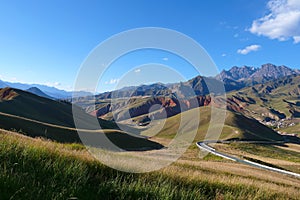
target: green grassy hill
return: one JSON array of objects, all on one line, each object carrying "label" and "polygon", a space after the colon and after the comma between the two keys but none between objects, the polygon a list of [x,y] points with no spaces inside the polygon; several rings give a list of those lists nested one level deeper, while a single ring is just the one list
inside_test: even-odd
[{"label": "green grassy hill", "polygon": [[[227,111],[226,116],[225,123],[221,134],[219,139],[224,140],[228,139],[251,140],[260,140],[277,141],[281,141],[282,137],[272,129],[265,126],[253,119],[248,118],[238,113]],[[195,141],[199,141],[204,139],[210,124],[211,115],[210,111],[211,107],[207,106],[193,109],[182,113],[178,115],[166,119],[164,127],[161,130],[155,137],[162,138],[173,138],[177,132],[180,122],[182,115],[183,115],[185,123],[184,126],[188,126],[190,121],[193,121],[195,116],[196,112],[200,112],[200,121],[198,126],[190,127],[190,130],[197,130]],[[213,128],[223,125],[214,122],[211,124]],[[151,134],[151,129],[143,133],[144,135]]]},{"label": "green grassy hill", "polygon": [[[7,130],[13,130],[32,137],[42,137],[64,143],[81,143],[80,139],[74,124],[72,113],[72,108],[71,104],[64,102],[58,102],[45,98],[20,90],[8,88],[0,89],[0,128],[3,128]],[[97,135],[104,134],[108,137],[107,138],[119,147],[126,150],[155,149],[163,148],[163,146],[155,142],[150,141],[144,138],[136,137],[122,131],[120,131],[115,123],[99,119],[102,130],[98,130],[99,127],[89,122],[95,119],[79,108],[76,109],[79,114],[79,119],[81,119],[84,127],[89,128],[81,130],[83,136],[97,139]],[[91,140],[87,145],[98,147],[96,142]]]},{"label": "green grassy hill", "polygon": [[[56,101],[46,98],[35,95],[29,92],[23,91],[18,89],[8,88],[0,89],[0,112],[22,117],[43,122],[62,126],[74,128],[75,127],[73,117],[72,110],[72,106],[70,103],[62,101]],[[93,117],[87,114],[79,107],[75,107],[76,111],[81,114],[79,116],[82,122],[88,126],[90,125],[90,121]],[[118,127],[113,123],[104,121],[104,120],[99,122],[103,122],[103,128],[114,128]],[[96,127],[91,127],[92,130]]]}]

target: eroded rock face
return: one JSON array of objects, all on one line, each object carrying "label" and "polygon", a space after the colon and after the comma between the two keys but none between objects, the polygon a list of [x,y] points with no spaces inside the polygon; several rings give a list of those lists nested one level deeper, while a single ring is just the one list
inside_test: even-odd
[{"label": "eroded rock face", "polygon": [[212,100],[210,96],[198,96],[194,98],[180,100],[174,97],[155,97],[144,99],[133,98],[126,101],[120,101],[122,102],[112,104],[110,103],[105,104],[96,110],[89,113],[90,114],[101,118],[108,114],[108,113],[113,112],[114,118],[119,121],[128,119],[147,114],[150,112],[156,112],[152,115],[156,118],[170,117],[182,112],[201,106],[206,106],[210,105]]},{"label": "eroded rock face", "polygon": [[9,87],[1,89],[0,90],[0,101],[5,101],[10,100],[17,96],[18,94],[11,88],[7,88]]},{"label": "eroded rock face", "polygon": [[111,111],[111,104],[109,104],[105,105],[105,106],[101,108],[96,111],[96,116],[102,116],[106,114]]}]

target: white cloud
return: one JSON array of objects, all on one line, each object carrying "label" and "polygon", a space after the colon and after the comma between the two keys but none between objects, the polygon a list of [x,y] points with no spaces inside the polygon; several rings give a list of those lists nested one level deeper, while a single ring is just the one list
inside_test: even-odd
[{"label": "white cloud", "polygon": [[114,84],[118,83],[119,79],[110,79],[110,80],[105,82],[105,84]]},{"label": "white cloud", "polygon": [[292,38],[296,44],[300,42],[300,0],[270,0],[267,5],[269,13],[261,18],[253,21],[252,26],[249,30],[251,33],[265,36],[271,39],[277,39],[280,41],[285,41]]},{"label": "white cloud", "polygon": [[136,73],[138,73],[142,70],[140,69],[135,69],[134,72]]},{"label": "white cloud", "polygon": [[248,55],[247,54],[254,51],[258,51],[261,47],[260,45],[251,45],[249,46],[248,46],[243,49],[239,49],[238,48],[237,53],[244,55]]},{"label": "white cloud", "polygon": [[59,82],[47,82],[43,84],[50,87],[57,87],[61,86],[61,83]]},{"label": "white cloud", "polygon": [[166,57],[163,58],[164,61],[168,61],[170,59]]},{"label": "white cloud", "polygon": [[220,56],[225,57],[228,55],[224,53]]},{"label": "white cloud", "polygon": [[295,45],[296,44],[300,42],[300,36],[294,36],[293,38],[294,40]]}]

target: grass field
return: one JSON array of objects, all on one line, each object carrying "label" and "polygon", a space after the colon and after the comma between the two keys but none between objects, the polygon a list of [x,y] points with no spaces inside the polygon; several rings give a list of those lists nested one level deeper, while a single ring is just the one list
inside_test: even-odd
[{"label": "grass field", "polygon": [[155,172],[140,174],[125,173],[108,168],[97,161],[79,144],[62,144],[38,139],[34,139],[8,131],[0,130],[0,199],[67,199],[72,197],[79,199],[297,199],[300,194],[300,180],[277,174],[271,173],[227,161],[214,161],[200,160],[196,161],[181,159],[166,168]]}]

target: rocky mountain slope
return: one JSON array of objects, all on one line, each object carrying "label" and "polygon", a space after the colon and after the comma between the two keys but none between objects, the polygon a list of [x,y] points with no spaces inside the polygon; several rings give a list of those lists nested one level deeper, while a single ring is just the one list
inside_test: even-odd
[{"label": "rocky mountain slope", "polygon": [[232,92],[227,95],[227,105],[228,109],[241,113],[247,116],[255,118],[265,124],[271,126],[280,130],[284,130],[288,127],[290,133],[300,133],[299,125],[300,121],[300,75],[293,75],[281,78],[275,81],[271,81],[261,84],[257,84],[253,86],[247,87],[238,91]]},{"label": "rocky mountain slope", "polygon": [[259,68],[252,67],[246,66],[239,67],[235,66],[228,71],[224,70],[218,75],[215,77],[210,77],[198,76],[191,79],[185,82],[166,84],[159,83],[148,85],[135,86],[131,87],[126,87],[122,89],[111,92],[106,92],[95,96],[98,99],[102,99],[119,98],[137,96],[174,96],[177,98],[190,98],[195,96],[212,94],[221,94],[225,91],[227,92],[240,89],[245,87],[278,79],[284,77],[292,75],[300,75],[300,71],[284,66],[277,66],[273,64],[268,63],[263,65]]},{"label": "rocky mountain slope", "polygon": [[[139,87],[130,87],[111,93],[107,93],[96,96],[96,106],[91,105],[89,99],[83,98],[76,102],[80,105],[85,108],[87,112],[95,116],[108,120],[125,121],[132,118],[136,124],[142,124],[146,121],[174,116],[184,111],[197,107],[212,105],[219,106],[226,103],[228,109],[232,111],[240,113],[248,117],[257,119],[263,123],[279,130],[289,128],[288,133],[300,133],[300,129],[296,130],[300,123],[300,104],[299,100],[300,90],[300,79],[299,70],[291,69],[285,66],[276,66],[272,64],[266,64],[259,68],[249,67],[245,66],[241,67],[234,67],[227,71],[223,71],[220,75],[215,78],[209,78],[198,76],[186,82],[165,85],[161,84],[143,85]],[[218,89],[223,87],[228,91],[226,100],[217,96],[222,93]],[[223,75],[224,86],[219,85],[223,83],[219,80]],[[211,93],[208,89],[208,84],[215,92]],[[114,94],[117,98],[112,98]],[[129,98],[120,98],[125,96]]]},{"label": "rocky mountain slope", "polygon": [[269,63],[263,65],[259,68],[251,67],[247,66],[237,67],[235,66],[228,70],[224,70],[218,75],[215,77],[219,80],[224,80],[224,81],[226,85],[227,79],[237,81],[240,83],[240,87],[242,87],[252,85],[259,83],[262,83],[284,77],[292,75],[299,75],[300,71],[298,70],[292,69],[284,65],[278,66]]}]

